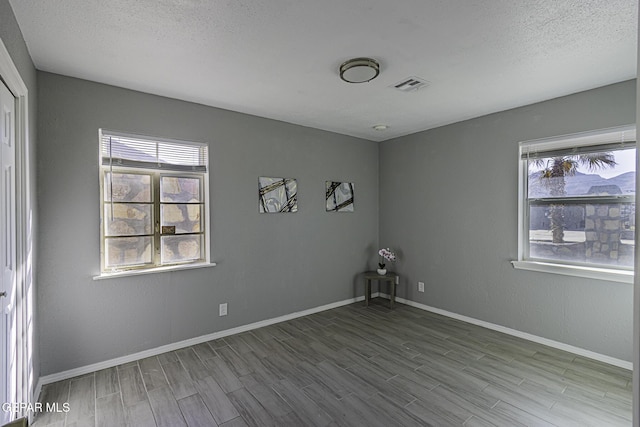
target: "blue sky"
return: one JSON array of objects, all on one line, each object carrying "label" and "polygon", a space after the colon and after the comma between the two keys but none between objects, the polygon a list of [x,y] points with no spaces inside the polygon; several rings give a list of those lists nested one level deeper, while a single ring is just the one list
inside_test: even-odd
[{"label": "blue sky", "polygon": [[[610,168],[600,169],[596,172],[591,172],[597,174],[604,178],[610,178],[628,172],[635,170],[636,154],[636,149],[630,150],[622,150],[613,152],[617,164],[614,168]],[[589,173],[588,171],[578,169],[584,173]]]}]

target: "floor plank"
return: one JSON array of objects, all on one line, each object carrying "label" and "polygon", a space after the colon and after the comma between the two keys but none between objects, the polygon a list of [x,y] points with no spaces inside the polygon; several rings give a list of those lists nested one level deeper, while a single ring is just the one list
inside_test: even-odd
[{"label": "floor plank", "polygon": [[125,423],[127,427],[157,427],[150,404],[148,400],[143,400],[125,408]]},{"label": "floor plank", "polygon": [[138,402],[148,400],[141,373],[137,364],[135,365],[129,366],[122,368],[118,367],[118,373],[122,395],[124,406],[130,406]]},{"label": "floor plank", "polygon": [[96,427],[102,427],[121,426],[125,425],[125,417],[124,410],[120,393],[116,393],[101,397],[96,399]]},{"label": "floor plank", "polygon": [[198,391],[200,396],[215,420],[219,424],[221,424],[232,419],[237,417],[239,414],[236,408],[230,401],[231,393],[227,394],[223,391],[213,377],[207,377],[203,379],[195,382],[195,386]]},{"label": "floor plank", "polygon": [[148,392],[150,404],[158,427],[186,427],[187,425],[178,404],[173,395],[169,387],[157,388]]},{"label": "floor plank", "polygon": [[242,388],[228,394],[229,398],[234,406],[248,425],[254,427],[262,427],[275,426],[277,425],[274,419],[267,411],[246,389]]},{"label": "floor plank", "polygon": [[94,375],[90,375],[71,380],[70,385],[69,398],[68,403],[70,409],[66,416],[66,423],[78,422],[82,424],[86,423],[88,419],[94,419],[96,403],[95,396],[95,379]]},{"label": "floor plank", "polygon": [[197,394],[178,400],[178,404],[183,415],[189,427],[204,427],[215,426],[217,425],[212,416],[199,395]]},{"label": "floor plank", "polygon": [[261,377],[254,375],[249,375],[239,378],[245,388],[275,419],[283,417],[294,410],[285,402],[271,387],[271,383],[267,384],[261,381]]},{"label": "floor plank", "polygon": [[181,399],[194,394],[197,392],[194,386],[191,378],[180,362],[170,362],[162,366],[170,386],[176,399]]},{"label": "floor plank", "polygon": [[205,365],[211,374],[216,380],[222,389],[227,393],[240,389],[242,385],[238,378],[221,358],[216,356],[216,357],[211,358],[204,361]]},{"label": "floor plank", "polygon": [[117,369],[114,367],[98,371],[95,373],[96,393],[97,398],[120,392],[120,387],[118,377]]},{"label": "floor plank", "polygon": [[180,361],[188,373],[193,381],[200,380],[210,375],[204,364],[197,355],[192,347],[183,349],[179,350],[176,352]]},{"label": "floor plank", "polygon": [[[40,401],[45,408],[48,403],[54,405],[56,404],[61,405],[65,402],[69,402],[70,380],[62,381],[50,384],[44,386],[41,393]],[[44,411],[36,414],[35,420],[38,425],[48,426],[60,423],[64,424],[66,414],[61,411]]]},{"label": "floor plank", "polygon": [[323,427],[330,425],[333,419],[324,412],[315,402],[299,390],[294,384],[287,380],[284,380],[272,385],[273,389],[293,408],[300,419],[304,421],[304,425]]},{"label": "floor plank", "polygon": [[147,392],[155,389],[169,386],[169,385],[160,362],[157,357],[150,357],[140,360],[139,363],[140,369]]}]

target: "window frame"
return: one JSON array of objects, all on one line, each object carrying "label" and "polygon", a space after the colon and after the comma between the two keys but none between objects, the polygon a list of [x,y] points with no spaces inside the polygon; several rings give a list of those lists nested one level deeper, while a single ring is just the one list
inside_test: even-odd
[{"label": "window frame", "polygon": [[[577,147],[586,147],[606,144],[611,135],[623,135],[625,143],[636,142],[636,129],[635,124],[553,137],[519,142],[518,157],[519,170],[518,179],[518,259],[511,262],[515,268],[528,270],[612,281],[624,283],[633,283],[634,267],[605,264],[585,263],[534,257],[530,257],[530,200],[528,196],[529,176],[528,160],[524,156],[525,150],[535,150],[541,153],[570,149]],[[629,202],[630,195],[621,196],[592,196],[582,197],[570,196],[555,199],[575,202],[579,199],[586,202],[591,201],[602,203],[609,201],[618,201]],[[636,198],[634,194],[633,204]]]},{"label": "window frame", "polygon": [[[147,168],[143,166],[120,165],[116,163],[103,164],[102,141],[99,145],[100,220],[100,275],[93,278],[96,279],[133,275],[202,267],[215,266],[210,257],[210,211],[209,188],[209,168],[208,149],[206,153],[206,167],[205,171],[171,170],[171,166],[163,167],[159,163],[157,168]],[[134,264],[111,267],[107,265],[107,259],[106,246],[107,240],[119,236],[107,236],[106,224],[107,216],[105,209],[114,201],[105,201],[105,181],[108,173],[120,173],[144,175],[150,176],[151,202],[140,202],[144,204],[150,204],[152,215],[151,233],[152,245],[151,263]],[[161,211],[162,204],[193,204],[189,202],[181,203],[162,202],[161,195],[161,181],[163,177],[197,178],[200,182],[200,195],[201,201],[197,203],[201,206],[201,228],[200,232],[188,233],[162,234]],[[200,258],[191,260],[162,262],[162,236],[200,235]],[[206,147],[207,144],[130,134],[99,129],[100,142],[105,134],[145,140]]]}]

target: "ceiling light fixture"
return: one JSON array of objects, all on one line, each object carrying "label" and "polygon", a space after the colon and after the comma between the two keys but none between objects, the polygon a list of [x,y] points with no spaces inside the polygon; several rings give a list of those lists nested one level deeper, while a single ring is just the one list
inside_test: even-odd
[{"label": "ceiling light fixture", "polygon": [[372,127],[374,130],[379,131],[383,131],[388,129],[388,127],[389,126],[380,124]]},{"label": "ceiling light fixture", "polygon": [[351,83],[362,83],[370,81],[377,77],[379,74],[380,69],[379,64],[376,60],[369,58],[355,58],[347,61],[342,64],[339,69],[341,79],[346,82]]}]

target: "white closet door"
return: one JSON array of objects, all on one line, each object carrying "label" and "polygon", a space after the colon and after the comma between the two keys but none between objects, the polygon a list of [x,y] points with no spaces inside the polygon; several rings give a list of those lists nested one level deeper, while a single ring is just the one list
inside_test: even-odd
[{"label": "white closet door", "polygon": [[[14,402],[17,397],[18,365],[16,301],[17,297],[16,288],[16,182],[15,115],[15,98],[4,84],[0,82],[0,296],[0,341],[0,402]],[[0,411],[0,424],[8,422],[11,416],[10,412]]]}]

